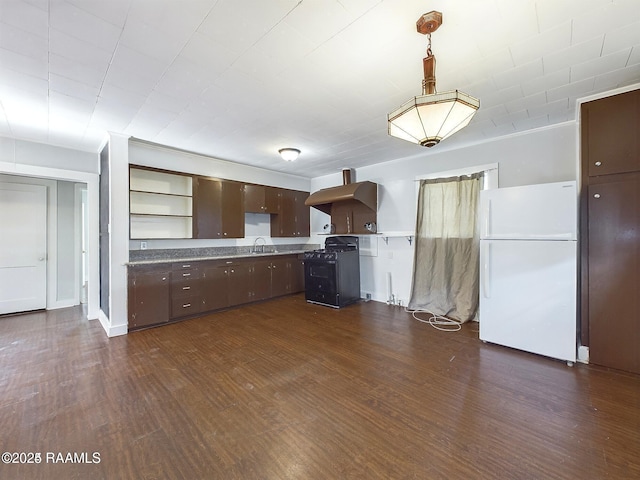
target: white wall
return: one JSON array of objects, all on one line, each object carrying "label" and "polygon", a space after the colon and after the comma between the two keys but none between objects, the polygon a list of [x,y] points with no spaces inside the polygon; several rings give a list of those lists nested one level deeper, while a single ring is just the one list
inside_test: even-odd
[{"label": "white wall", "polygon": [[100,309],[100,320],[109,337],[126,334],[128,329],[127,278],[127,269],[126,265],[129,259],[129,172],[129,152],[128,137],[111,133],[109,137],[108,145],[109,179],[109,293],[109,317]]},{"label": "white wall", "polygon": [[93,173],[97,175],[98,171],[97,153],[74,150],[50,145],[36,143],[4,137],[0,137],[0,161],[18,164],[24,166],[53,168],[79,172]]},{"label": "white wall", "polygon": [[[429,150],[423,150],[415,157],[359,168],[356,172],[354,181],[371,181],[378,184],[378,233],[390,232],[391,237],[377,236],[366,239],[368,255],[361,255],[361,294],[371,293],[373,300],[388,301],[387,276],[391,273],[392,293],[406,305],[410,295],[413,255],[413,244],[409,244],[406,235],[414,232],[417,201],[416,178],[438,172],[444,172],[479,165],[499,163],[499,186],[503,187],[571,180],[577,180],[577,165],[576,126],[573,121],[550,128],[536,130],[454,150],[445,150],[446,142]],[[311,183],[311,191],[338,185],[342,182],[341,173],[314,178]],[[323,225],[329,222],[330,216],[312,208],[311,228],[313,233],[322,232]],[[323,237],[314,234],[313,241],[323,243]]]}]

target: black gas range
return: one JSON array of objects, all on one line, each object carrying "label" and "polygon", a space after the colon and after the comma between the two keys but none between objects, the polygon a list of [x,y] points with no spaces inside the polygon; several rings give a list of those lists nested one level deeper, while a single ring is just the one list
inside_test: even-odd
[{"label": "black gas range", "polygon": [[335,308],[339,308],[358,301],[360,297],[360,284],[359,251],[358,236],[333,236],[326,238],[324,249],[305,252],[303,256],[305,273],[305,295],[307,302],[329,306]]}]

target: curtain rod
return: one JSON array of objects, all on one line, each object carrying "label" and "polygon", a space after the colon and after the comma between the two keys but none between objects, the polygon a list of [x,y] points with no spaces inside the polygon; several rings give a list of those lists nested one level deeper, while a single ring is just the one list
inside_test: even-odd
[{"label": "curtain rod", "polygon": [[[465,173],[457,174],[453,173],[457,170],[464,170],[464,167],[459,169],[448,171],[450,172],[441,172],[442,176],[427,176],[420,178],[415,178],[413,182],[419,182],[425,180],[431,180],[439,178],[450,178],[455,177],[470,176],[478,173],[482,173],[500,169],[499,168],[497,163],[496,166],[479,170],[474,171],[470,173]],[[435,173],[432,175],[440,175],[439,173]]]}]

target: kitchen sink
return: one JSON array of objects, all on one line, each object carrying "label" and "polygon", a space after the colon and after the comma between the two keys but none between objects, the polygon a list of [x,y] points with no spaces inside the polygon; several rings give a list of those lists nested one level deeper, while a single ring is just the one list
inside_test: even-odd
[{"label": "kitchen sink", "polygon": [[259,248],[261,249],[251,251],[251,254],[254,255],[270,254],[279,253],[277,252],[279,251],[274,248]]}]

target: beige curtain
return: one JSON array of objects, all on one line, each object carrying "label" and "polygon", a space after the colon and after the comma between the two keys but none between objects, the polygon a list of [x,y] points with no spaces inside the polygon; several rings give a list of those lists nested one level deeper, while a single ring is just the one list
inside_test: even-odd
[{"label": "beige curtain", "polygon": [[477,232],[477,217],[478,195],[481,188],[482,172],[474,175],[421,181],[419,190],[412,288],[409,308],[413,310],[423,310],[463,322],[473,319],[478,308],[479,258],[479,240]]}]

